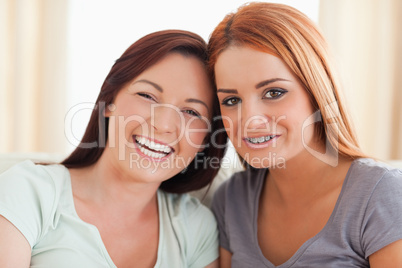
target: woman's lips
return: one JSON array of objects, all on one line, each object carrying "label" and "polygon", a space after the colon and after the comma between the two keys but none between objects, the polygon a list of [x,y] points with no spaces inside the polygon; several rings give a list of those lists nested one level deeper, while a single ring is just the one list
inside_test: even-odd
[{"label": "woman's lips", "polygon": [[264,136],[252,137],[247,137],[243,138],[243,140],[248,147],[253,148],[264,148],[268,146],[278,139],[281,136],[279,135],[262,135]]},{"label": "woman's lips", "polygon": [[137,151],[142,155],[145,157],[150,158],[153,160],[160,161],[165,159],[171,154],[175,151],[173,148],[167,144],[144,136],[135,135],[133,138],[137,146]]}]

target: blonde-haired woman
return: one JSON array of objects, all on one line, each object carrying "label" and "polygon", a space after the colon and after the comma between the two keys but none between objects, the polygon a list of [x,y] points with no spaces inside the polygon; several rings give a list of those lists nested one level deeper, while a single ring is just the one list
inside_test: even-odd
[{"label": "blonde-haired woman", "polygon": [[213,209],[219,223],[222,267],[349,267],[402,267],[402,171],[381,164],[367,157],[360,149],[340,93],[340,85],[334,72],[325,41],[315,25],[301,12],[285,5],[266,3],[251,3],[240,8],[236,13],[227,15],[212,33],[209,44],[210,68],[215,78],[225,128],[240,157],[248,163],[246,171],[236,174],[219,188],[214,197]]}]

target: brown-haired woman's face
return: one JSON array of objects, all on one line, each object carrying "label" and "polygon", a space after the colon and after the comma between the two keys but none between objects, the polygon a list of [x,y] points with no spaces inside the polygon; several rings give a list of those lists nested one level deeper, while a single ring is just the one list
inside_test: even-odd
[{"label": "brown-haired woman's face", "polygon": [[308,146],[315,149],[314,128],[308,120],[314,112],[308,94],[297,78],[280,58],[273,55],[242,46],[231,46],[220,54],[215,65],[215,72],[218,98],[220,102],[224,125],[231,141],[239,154],[252,166],[257,168],[270,167],[280,165],[298,155],[305,153]]},{"label": "brown-haired woman's face", "polygon": [[105,114],[109,118],[109,132],[108,145],[105,150],[111,151],[111,160],[139,180],[158,183],[170,178],[184,169],[194,158],[197,153],[203,149],[203,142],[210,128],[209,121],[212,115],[213,91],[203,63],[194,56],[184,56],[178,53],[171,53],[142,73],[121,90],[117,95],[114,102]]}]

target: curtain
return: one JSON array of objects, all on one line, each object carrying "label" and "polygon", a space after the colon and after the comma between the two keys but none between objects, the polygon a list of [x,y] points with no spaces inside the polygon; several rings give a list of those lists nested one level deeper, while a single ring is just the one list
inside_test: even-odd
[{"label": "curtain", "polygon": [[353,117],[360,143],[364,152],[372,156],[383,160],[402,159],[402,28],[402,0],[320,0],[319,25],[328,41],[338,65],[344,84],[344,92],[349,110]]},{"label": "curtain", "polygon": [[64,153],[66,149],[64,133],[64,117],[66,110],[66,55],[67,47],[66,43],[67,37],[67,0],[0,0],[0,120],[1,124],[0,131],[0,152],[25,152],[36,151]]}]

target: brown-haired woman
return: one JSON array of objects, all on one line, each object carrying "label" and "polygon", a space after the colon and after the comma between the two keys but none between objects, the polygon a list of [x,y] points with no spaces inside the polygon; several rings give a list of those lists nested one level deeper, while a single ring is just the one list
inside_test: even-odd
[{"label": "brown-haired woman", "polygon": [[225,127],[231,141],[242,159],[246,161],[248,166],[245,172],[236,174],[216,191],[212,207],[217,218],[220,232],[221,260],[222,267],[347,267],[402,267],[402,171],[383,165],[365,156],[360,150],[340,94],[340,87],[328,55],[326,43],[314,24],[301,12],[285,5],[266,3],[251,3],[240,8],[236,13],[227,15],[213,32],[209,41],[210,69],[214,74]]},{"label": "brown-haired woman", "polygon": [[218,247],[216,222],[211,212],[197,200],[181,193],[199,189],[209,184],[217,171],[208,161],[218,162],[223,156],[226,139],[225,133],[215,131],[221,127],[221,122],[215,118],[220,109],[206,70],[206,43],[197,35],[186,31],[170,30],[147,35],[129,47],[113,66],[102,87],[89,123],[81,143],[71,155],[59,165],[36,165],[29,160],[17,165],[0,175],[0,267],[95,267],[217,267]]}]

